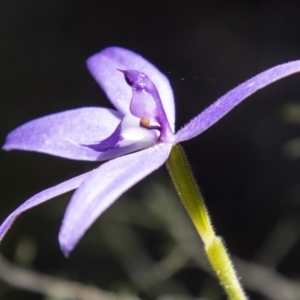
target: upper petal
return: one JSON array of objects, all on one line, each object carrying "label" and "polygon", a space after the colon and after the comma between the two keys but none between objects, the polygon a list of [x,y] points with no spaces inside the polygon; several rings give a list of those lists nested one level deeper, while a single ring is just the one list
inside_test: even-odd
[{"label": "upper petal", "polygon": [[117,47],[110,47],[92,56],[87,60],[87,64],[90,71],[107,95],[116,108],[125,115],[129,112],[129,106],[132,95],[131,89],[127,84],[122,73],[116,69],[127,70],[136,70],[145,73],[155,85],[159,93],[172,130],[174,131],[175,113],[173,93],[168,80],[160,71],[149,62],[141,56],[133,52],[123,48]]},{"label": "upper petal", "polygon": [[176,141],[179,142],[193,138],[207,129],[225,115],[238,104],[246,98],[254,93],[258,90],[280,79],[300,71],[300,60],[279,65],[263,72],[248,80],[238,86],[220,98],[210,106],[197,116],[176,133]]},{"label": "upper petal", "polygon": [[45,190],[37,194],[26,201],[7,217],[0,227],[0,242],[4,236],[15,220],[20,214],[29,209],[40,204],[57,196],[67,192],[73,190],[78,187],[91,172],[88,172],[83,174],[52,187]]},{"label": "upper petal", "polygon": [[118,156],[120,151],[116,151],[111,153],[100,153],[91,149],[80,145],[100,141],[108,137],[113,131],[121,120],[121,114],[113,110],[102,108],[86,107],[62,112],[43,117],[24,124],[13,131],[7,137],[6,142],[3,148],[7,150],[15,149],[41,152],[67,158],[79,160],[99,160],[108,159],[112,157]]},{"label": "upper petal", "polygon": [[73,249],[85,232],[100,215],[104,211],[122,194],[128,189],[143,178],[161,166],[166,160],[170,152],[172,146],[169,144],[159,144],[150,148],[112,160],[103,164],[88,177],[81,186],[74,194],[67,208],[63,221],[59,236],[60,246],[66,257]]}]

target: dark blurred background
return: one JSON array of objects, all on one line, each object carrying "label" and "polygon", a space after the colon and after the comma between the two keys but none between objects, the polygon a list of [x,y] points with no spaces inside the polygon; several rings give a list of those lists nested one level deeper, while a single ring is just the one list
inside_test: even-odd
[{"label": "dark blurred background", "polygon": [[[300,58],[300,1],[186,1],[182,0],[150,1],[90,1],[68,0],[34,1],[0,0],[0,77],[1,120],[0,135],[3,143],[8,132],[25,122],[44,115],[83,106],[111,106],[104,94],[86,69],[85,59],[109,45],[123,46],[141,54],[152,62],[169,77],[175,95],[177,110],[177,129],[226,92],[245,80],[275,65]],[[87,233],[69,259],[64,258],[59,248],[57,237],[63,213],[71,194],[62,196],[22,214],[1,244],[1,252],[13,265],[8,264],[4,257],[0,263],[0,300],[24,299],[121,299],[126,294],[131,299],[222,299],[227,299],[214,277],[209,274],[208,264],[203,257],[202,245],[177,198],[166,171],[162,168],[131,189],[102,216]],[[299,160],[300,112],[300,75],[295,75],[270,86],[252,96],[206,132],[183,145],[205,199],[218,234],[224,238],[251,299],[299,300],[300,256],[300,164]],[[1,220],[30,196],[46,188],[97,166],[99,164],[66,160],[41,154],[17,152],[0,152],[1,166]],[[73,295],[68,281],[83,283]],[[96,296],[85,296],[97,286]],[[41,274],[53,276],[45,279]],[[37,273],[21,273],[30,270]]]}]

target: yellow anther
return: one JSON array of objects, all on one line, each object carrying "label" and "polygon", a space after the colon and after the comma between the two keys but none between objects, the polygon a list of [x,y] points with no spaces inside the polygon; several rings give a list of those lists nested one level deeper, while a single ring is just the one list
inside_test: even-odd
[{"label": "yellow anther", "polygon": [[146,119],[140,119],[140,126],[143,127],[149,127],[150,123],[150,121]]}]

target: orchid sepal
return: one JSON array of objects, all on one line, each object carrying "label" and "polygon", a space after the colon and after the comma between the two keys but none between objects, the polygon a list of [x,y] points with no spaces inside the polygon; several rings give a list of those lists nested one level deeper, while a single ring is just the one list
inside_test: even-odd
[{"label": "orchid sepal", "polygon": [[191,139],[202,133],[222,118],[236,106],[244,100],[259,90],[277,81],[300,71],[300,60],[298,60],[276,66],[265,71],[251,78],[230,91],[221,97],[202,112],[194,118],[176,133],[176,139],[177,143]]},{"label": "orchid sepal", "polygon": [[120,195],[143,178],[164,164],[168,157],[172,147],[172,144],[159,144],[154,146],[129,155],[123,156],[105,163],[95,170],[75,192],[66,210],[63,220],[59,235],[59,240],[61,248],[64,254],[68,256],[85,232],[93,223]]}]

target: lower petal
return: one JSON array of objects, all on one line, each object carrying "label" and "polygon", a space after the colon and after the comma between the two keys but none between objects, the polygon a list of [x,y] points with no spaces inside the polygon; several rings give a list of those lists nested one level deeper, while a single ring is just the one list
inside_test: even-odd
[{"label": "lower petal", "polygon": [[91,172],[88,172],[83,174],[66,181],[55,186],[47,189],[37,194],[29,199],[20,206],[12,213],[7,217],[0,227],[0,242],[15,220],[20,214],[29,209],[49,200],[57,196],[65,193],[75,189],[80,185]]},{"label": "lower petal", "polygon": [[150,148],[118,158],[105,163],[91,174],[74,194],[67,208],[63,221],[59,236],[59,240],[62,250],[67,257],[72,250],[86,231],[93,223],[116,199],[132,186],[161,166],[168,158],[172,145],[170,144],[159,144]]}]

